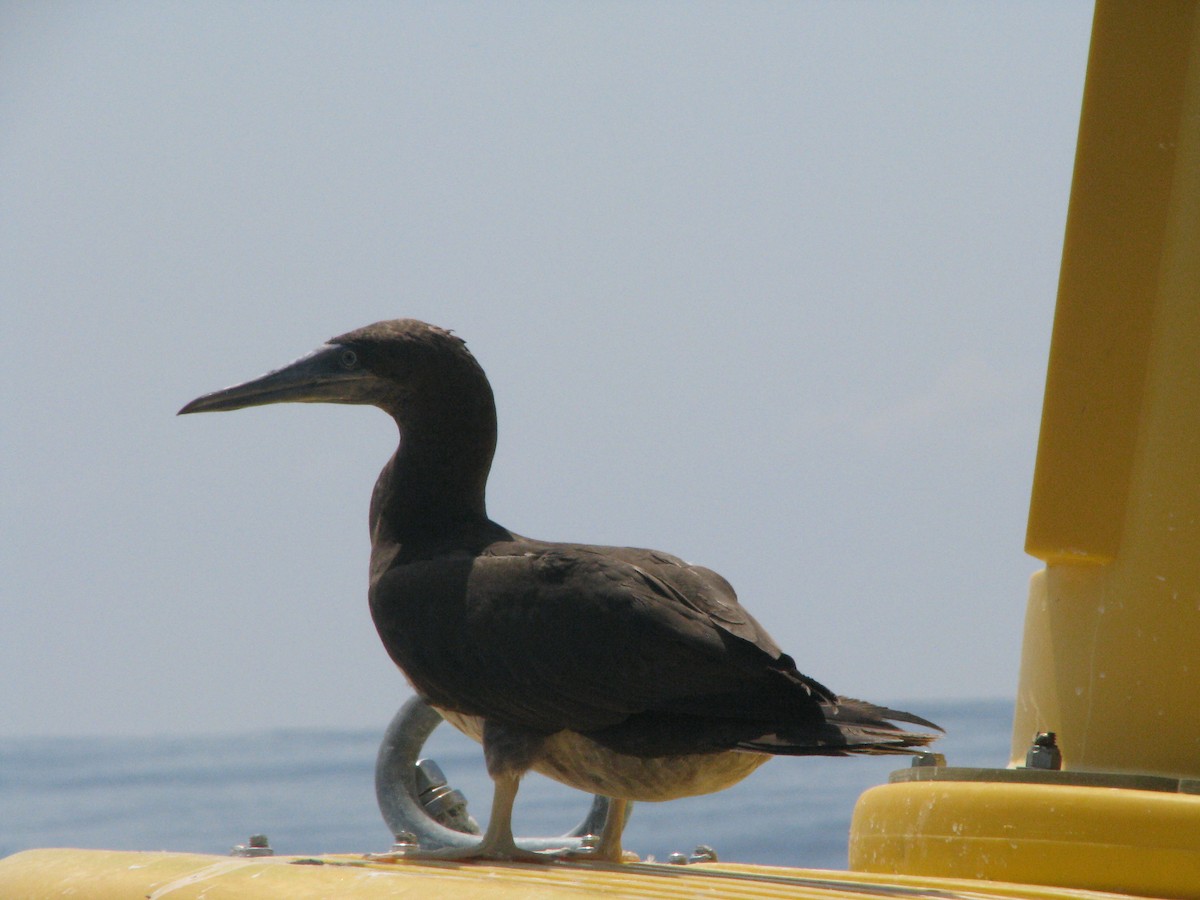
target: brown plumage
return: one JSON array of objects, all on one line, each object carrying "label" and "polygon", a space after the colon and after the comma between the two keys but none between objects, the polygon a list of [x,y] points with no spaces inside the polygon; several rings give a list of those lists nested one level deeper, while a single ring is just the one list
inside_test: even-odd
[{"label": "brown plumage", "polygon": [[418,693],[463,731],[480,740],[497,790],[487,832],[479,847],[433,852],[442,857],[545,858],[516,847],[511,834],[511,810],[520,777],[530,768],[575,787],[616,799],[598,851],[601,858],[621,859],[620,834],[627,800],[664,800],[723,789],[743,778],[773,755],[839,755],[909,752],[930,742],[936,735],[905,730],[895,722],[938,728],[912,714],[840,697],[796,668],[717,573],[654,550],[541,542],[516,535],[487,518],[484,493],[496,441],[495,407],[487,377],[459,337],[416,320],[395,320],[348,332],[282,370],[194,400],[179,412],[219,411],[286,401],[373,404],[391,415],[400,427],[401,445],[379,476],[371,501],[370,610],[384,646]]}]

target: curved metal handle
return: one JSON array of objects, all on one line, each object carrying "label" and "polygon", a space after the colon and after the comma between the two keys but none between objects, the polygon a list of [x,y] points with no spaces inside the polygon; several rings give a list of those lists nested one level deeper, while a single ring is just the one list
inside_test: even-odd
[{"label": "curved metal handle", "polygon": [[[416,767],[421,750],[432,731],[443,721],[440,714],[419,697],[414,697],[403,705],[390,722],[380,746],[376,761],[375,780],[377,802],[384,820],[395,836],[407,832],[414,835],[419,846],[426,849],[446,847],[469,847],[479,842],[477,837],[445,826],[432,817],[418,798]],[[610,803],[608,798],[595,794],[591,808],[581,823],[564,836],[516,838],[517,845],[526,850],[579,849],[585,846],[583,836],[600,834],[608,814]]]}]

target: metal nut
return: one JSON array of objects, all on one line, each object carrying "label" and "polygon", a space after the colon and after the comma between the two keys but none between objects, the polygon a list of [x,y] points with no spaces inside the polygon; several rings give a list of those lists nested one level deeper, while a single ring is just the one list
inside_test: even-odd
[{"label": "metal nut", "polygon": [[237,857],[261,857],[274,855],[274,851],[269,845],[268,837],[264,834],[256,834],[249,837],[247,844],[239,844],[232,848],[231,855]]}]

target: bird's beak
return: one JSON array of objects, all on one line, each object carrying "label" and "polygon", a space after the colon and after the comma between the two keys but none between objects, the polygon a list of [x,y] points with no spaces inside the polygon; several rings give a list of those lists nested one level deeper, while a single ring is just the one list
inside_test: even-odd
[{"label": "bird's beak", "polygon": [[288,365],[255,379],[198,397],[179,410],[179,415],[199,412],[226,411],[255,406],[286,402],[370,403],[370,384],[375,378],[360,367],[354,353],[344,346],[326,345]]}]

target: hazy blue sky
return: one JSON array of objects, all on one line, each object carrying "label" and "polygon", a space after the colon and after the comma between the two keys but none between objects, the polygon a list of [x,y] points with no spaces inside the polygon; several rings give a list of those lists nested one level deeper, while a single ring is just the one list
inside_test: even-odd
[{"label": "hazy blue sky", "polygon": [[1038,567],[1021,549],[1091,19],[1089,3],[156,3],[0,3],[0,294],[3,298],[3,529],[0,726],[5,734],[197,732],[280,726],[382,727],[409,690],[380,647],[366,610],[367,496],[396,442],[393,424],[375,409],[295,405],[175,419],[184,401],[284,363],[345,330],[387,317],[422,317],[463,335],[494,381],[502,431],[488,499],[493,518],[532,537],[654,546],[719,569],[804,670],[843,693],[889,702],[1013,693],[1028,575]]}]

